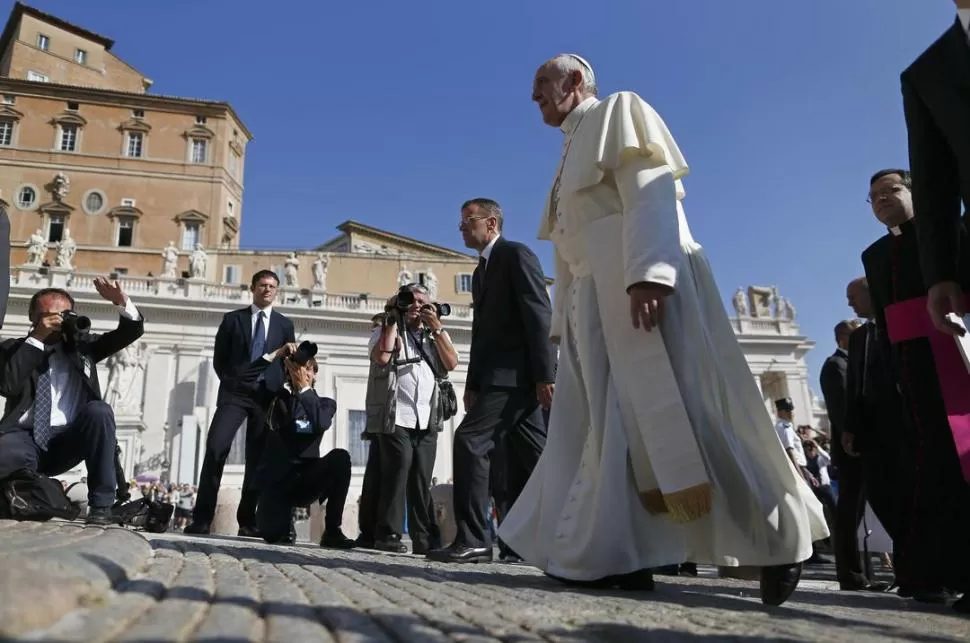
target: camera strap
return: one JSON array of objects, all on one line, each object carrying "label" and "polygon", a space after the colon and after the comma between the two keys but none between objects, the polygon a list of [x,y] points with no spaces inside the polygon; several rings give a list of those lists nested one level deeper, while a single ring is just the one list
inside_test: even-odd
[{"label": "camera strap", "polygon": [[430,359],[423,346],[423,335],[419,338],[415,338],[412,332],[409,330],[407,331],[415,345],[423,360],[428,364],[436,378],[440,380],[447,380],[449,375],[445,372],[444,374],[440,374],[435,362]]}]

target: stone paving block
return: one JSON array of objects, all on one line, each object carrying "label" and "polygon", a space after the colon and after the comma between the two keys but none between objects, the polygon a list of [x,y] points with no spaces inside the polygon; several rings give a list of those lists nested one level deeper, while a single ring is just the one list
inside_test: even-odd
[{"label": "stone paving block", "polygon": [[[715,568],[702,568],[699,578],[658,577],[656,592],[589,591],[562,586],[526,565],[442,565],[414,556],[324,550],[314,546],[270,546],[255,540],[230,537],[192,538],[174,534],[148,535],[154,555],[135,575],[113,583],[94,604],[81,605],[50,626],[40,625],[23,638],[51,641],[320,641],[324,643],[404,642],[519,643],[538,641],[560,643],[636,641],[794,641],[866,643],[899,640],[942,643],[970,640],[970,620],[944,607],[922,606],[890,594],[838,593],[832,569],[812,570],[791,601],[776,609],[761,605],[756,582],[717,578]],[[77,538],[77,529],[63,528],[67,539]]]}]

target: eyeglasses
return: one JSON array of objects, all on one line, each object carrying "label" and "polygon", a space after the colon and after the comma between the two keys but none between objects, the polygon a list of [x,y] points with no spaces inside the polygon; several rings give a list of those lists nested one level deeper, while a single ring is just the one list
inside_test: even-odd
[{"label": "eyeglasses", "polygon": [[868,196],[866,200],[867,203],[871,204],[885,197],[888,197],[899,193],[907,188],[903,185],[897,184],[886,189],[875,192],[871,192]]},{"label": "eyeglasses", "polygon": [[458,227],[460,231],[461,230],[466,228],[474,221],[489,218],[486,216],[471,216],[469,217],[464,217],[460,219]]}]

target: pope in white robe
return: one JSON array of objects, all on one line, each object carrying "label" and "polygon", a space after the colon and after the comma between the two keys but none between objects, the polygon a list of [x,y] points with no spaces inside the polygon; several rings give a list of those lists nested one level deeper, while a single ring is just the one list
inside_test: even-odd
[{"label": "pope in white robe", "polygon": [[681,203],[688,164],[660,116],[635,93],[621,92],[598,101],[592,69],[584,59],[568,53],[548,61],[536,73],[533,95],[547,124],[560,127],[565,136],[562,155],[538,238],[554,242],[556,273],[552,334],[561,350],[546,447],[529,482],[501,526],[499,537],[523,559],[562,580],[623,587],[626,579],[656,567],[690,561],[719,566],[761,566],[762,601],[776,606],[791,597],[814,542],[829,535],[820,503],[785,454],[731,326],[704,251],[692,238]]}]

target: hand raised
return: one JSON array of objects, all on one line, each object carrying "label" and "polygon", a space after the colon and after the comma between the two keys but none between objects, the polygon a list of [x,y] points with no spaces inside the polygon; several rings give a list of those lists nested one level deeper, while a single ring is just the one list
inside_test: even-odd
[{"label": "hand raised", "polygon": [[104,299],[118,306],[122,306],[126,305],[127,297],[120,285],[118,281],[110,280],[104,277],[98,276],[93,281],[93,285],[100,296]]}]

